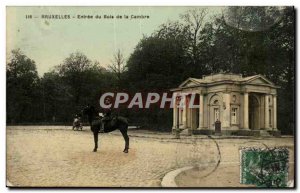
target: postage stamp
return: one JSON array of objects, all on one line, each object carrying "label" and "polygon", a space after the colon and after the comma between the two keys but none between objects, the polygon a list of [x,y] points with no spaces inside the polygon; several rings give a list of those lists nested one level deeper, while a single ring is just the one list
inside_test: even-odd
[{"label": "postage stamp", "polygon": [[288,178],[288,162],[289,152],[287,148],[281,147],[275,147],[273,148],[241,148],[240,151],[240,183],[245,184],[252,184],[258,187],[286,187]]}]

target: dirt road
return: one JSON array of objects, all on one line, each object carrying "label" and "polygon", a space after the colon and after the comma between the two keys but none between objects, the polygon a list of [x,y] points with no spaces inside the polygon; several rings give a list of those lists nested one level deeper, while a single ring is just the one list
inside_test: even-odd
[{"label": "dirt road", "polygon": [[[93,153],[93,137],[91,132],[86,128],[82,131],[72,131],[70,127],[56,126],[7,126],[7,178],[14,186],[57,187],[112,187],[159,187],[161,180],[166,173],[175,169],[186,166],[196,166],[204,168],[203,172],[216,165],[220,157],[219,152],[214,141],[206,136],[192,137],[188,137],[180,139],[173,139],[173,135],[167,134],[129,131],[130,139],[130,149],[128,154],[123,154],[124,140],[119,132],[115,132],[108,134],[100,134],[100,143],[98,152]],[[221,152],[221,168],[228,166],[233,169],[217,170],[206,179],[200,186],[210,186],[216,183],[220,186],[232,186],[239,185],[239,162],[238,147],[262,146],[262,142],[270,146],[288,146],[291,152],[291,157],[293,157],[293,138],[282,138],[254,139],[250,138],[246,139],[235,138],[237,139],[217,139]],[[183,178],[178,184],[182,186],[194,185],[187,182],[188,178]],[[291,168],[290,177],[293,176],[293,168]],[[293,164],[293,159],[289,161]]]}]

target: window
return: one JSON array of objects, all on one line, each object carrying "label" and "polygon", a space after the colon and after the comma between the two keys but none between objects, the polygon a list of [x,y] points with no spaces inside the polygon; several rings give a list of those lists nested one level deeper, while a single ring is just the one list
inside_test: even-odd
[{"label": "window", "polygon": [[232,124],[236,124],[237,122],[237,108],[232,108],[231,113],[231,122]]},{"label": "window", "polygon": [[235,104],[236,101],[236,95],[233,95],[232,100]]},{"label": "window", "polygon": [[219,108],[214,108],[214,121],[217,122],[215,121],[220,120],[219,115]]}]

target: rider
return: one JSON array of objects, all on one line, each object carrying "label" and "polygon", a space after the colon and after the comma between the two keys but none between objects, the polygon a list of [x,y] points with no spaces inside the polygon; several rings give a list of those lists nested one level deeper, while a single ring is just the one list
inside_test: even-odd
[{"label": "rider", "polygon": [[103,116],[104,120],[111,120],[112,116],[111,115],[112,110],[110,108],[108,109],[103,110],[105,111],[104,114],[104,118]]},{"label": "rider", "polygon": [[[103,108],[104,116],[101,120],[102,120],[102,126],[103,128],[102,127],[103,131],[106,127],[106,129],[109,129],[111,126],[111,122],[113,118],[112,114],[112,110],[110,106],[109,108]],[[111,102],[110,98],[106,98],[104,102],[107,105],[111,104]],[[105,128],[104,127],[105,124]]]},{"label": "rider", "polygon": [[[110,106],[109,108],[105,108],[103,109],[104,113],[104,116],[102,120],[105,121],[110,121],[112,118],[111,114],[112,110]],[[106,98],[104,102],[107,106],[108,105],[111,104],[111,100],[108,98]]]}]

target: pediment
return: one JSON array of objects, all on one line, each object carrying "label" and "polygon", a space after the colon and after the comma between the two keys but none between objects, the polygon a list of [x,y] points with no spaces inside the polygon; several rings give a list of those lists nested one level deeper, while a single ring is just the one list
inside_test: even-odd
[{"label": "pediment", "polygon": [[181,84],[180,85],[179,87],[181,88],[184,87],[188,87],[195,86],[199,85],[199,82],[198,82],[192,78],[190,78],[188,79]]},{"label": "pediment", "polygon": [[266,78],[260,75],[258,76],[257,76],[247,81],[247,83],[254,84],[261,84],[266,85],[266,84],[270,85],[274,85],[275,84]]}]

